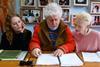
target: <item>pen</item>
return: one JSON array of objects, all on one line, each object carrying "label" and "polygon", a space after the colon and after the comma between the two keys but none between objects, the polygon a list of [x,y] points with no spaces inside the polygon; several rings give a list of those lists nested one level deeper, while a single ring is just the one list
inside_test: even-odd
[{"label": "pen", "polygon": [[57,56],[59,63],[59,65],[61,65],[61,61],[59,56]]}]

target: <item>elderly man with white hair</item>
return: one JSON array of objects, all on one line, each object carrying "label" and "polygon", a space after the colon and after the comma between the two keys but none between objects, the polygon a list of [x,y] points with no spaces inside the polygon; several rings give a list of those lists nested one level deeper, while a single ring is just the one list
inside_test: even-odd
[{"label": "elderly man with white hair", "polygon": [[79,52],[83,52],[88,51],[92,52],[95,51],[99,51],[100,49],[100,32],[96,31],[92,29],[91,28],[92,22],[91,15],[90,14],[86,12],[83,12],[78,14],[77,13],[74,25],[75,27],[75,31],[73,32],[74,38],[76,42],[76,51]]},{"label": "elderly man with white hair", "polygon": [[54,3],[50,3],[44,8],[44,12],[45,20],[42,21],[42,22],[35,26],[35,28],[32,39],[30,43],[30,44],[29,48],[32,55],[36,57],[38,57],[42,52],[43,51],[50,51],[52,52],[54,56],[60,56],[66,53],[73,52],[73,51],[75,48],[75,42],[74,40],[71,32],[67,25],[65,24],[64,23],[61,19],[62,15],[62,9],[58,4]]}]

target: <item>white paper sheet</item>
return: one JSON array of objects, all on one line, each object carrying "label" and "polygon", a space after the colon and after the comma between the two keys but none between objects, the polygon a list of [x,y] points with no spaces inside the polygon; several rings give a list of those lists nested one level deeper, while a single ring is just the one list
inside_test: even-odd
[{"label": "white paper sheet", "polygon": [[80,59],[76,54],[77,53],[67,53],[69,54],[64,54],[64,55],[60,57],[61,61],[61,66],[79,66],[83,65],[83,63]]},{"label": "white paper sheet", "polygon": [[58,57],[56,57],[51,54],[43,54],[39,56],[36,63],[38,65],[54,65],[59,64],[59,62],[57,58]]},{"label": "white paper sheet", "polygon": [[2,51],[4,50],[0,50],[0,54]]},{"label": "white paper sheet", "polygon": [[[79,66],[83,65],[83,63],[76,54],[77,53],[70,53],[68,54],[64,54],[64,55],[60,57],[61,65],[62,66]],[[59,64],[58,58],[54,56],[51,54],[43,54],[39,56],[36,63],[38,65],[50,65]]]},{"label": "white paper sheet", "polygon": [[99,51],[97,52],[96,52],[99,57],[100,57],[100,51]]},{"label": "white paper sheet", "polygon": [[98,53],[92,53],[86,52],[82,52],[83,57],[84,61],[89,62],[100,62],[100,57],[96,54]]},{"label": "white paper sheet", "polygon": [[22,51],[18,57],[17,59],[20,60],[24,60],[26,55],[27,55],[28,51]]}]

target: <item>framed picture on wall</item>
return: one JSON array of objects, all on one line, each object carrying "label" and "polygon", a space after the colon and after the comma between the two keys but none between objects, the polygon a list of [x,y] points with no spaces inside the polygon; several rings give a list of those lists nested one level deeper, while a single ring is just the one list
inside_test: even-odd
[{"label": "framed picture on wall", "polygon": [[43,7],[47,5],[49,1],[47,0],[38,0],[38,5],[39,7]]},{"label": "framed picture on wall", "polygon": [[30,7],[35,7],[35,0],[19,0],[21,1],[20,4],[21,2],[21,7],[27,7],[25,6]]},{"label": "framed picture on wall", "polygon": [[62,19],[65,23],[68,22],[70,22],[70,9],[68,8],[63,8],[63,12]]},{"label": "framed picture on wall", "polygon": [[22,18],[25,22],[26,23],[34,23],[38,22],[38,21],[40,17],[40,10],[38,9],[25,9],[23,10],[22,11],[22,15],[21,13]]},{"label": "framed picture on wall", "polygon": [[100,14],[100,2],[91,2],[91,13],[94,14]]},{"label": "framed picture on wall", "polygon": [[63,7],[69,7],[70,5],[70,1],[72,0],[58,0],[59,5],[61,5]]},{"label": "framed picture on wall", "polygon": [[99,26],[100,28],[100,15],[92,15],[92,27],[98,27]]},{"label": "framed picture on wall", "polygon": [[76,15],[72,15],[71,18],[71,24],[73,27],[75,22],[76,16]]},{"label": "framed picture on wall", "polygon": [[77,6],[88,6],[88,4],[89,0],[74,0],[74,5]]},{"label": "framed picture on wall", "polygon": [[42,15],[42,19],[45,19],[44,12],[45,9],[43,7],[42,11],[43,11]]}]

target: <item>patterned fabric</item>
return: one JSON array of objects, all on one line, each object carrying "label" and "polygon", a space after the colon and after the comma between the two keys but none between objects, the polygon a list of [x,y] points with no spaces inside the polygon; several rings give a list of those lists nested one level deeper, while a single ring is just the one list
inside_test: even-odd
[{"label": "patterned fabric", "polygon": [[50,30],[49,28],[49,35],[53,48],[56,49],[55,46],[56,40],[58,36],[57,32],[58,34],[58,29],[56,30]]}]

